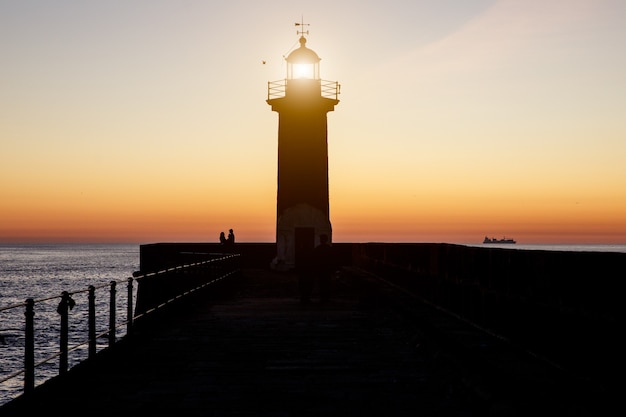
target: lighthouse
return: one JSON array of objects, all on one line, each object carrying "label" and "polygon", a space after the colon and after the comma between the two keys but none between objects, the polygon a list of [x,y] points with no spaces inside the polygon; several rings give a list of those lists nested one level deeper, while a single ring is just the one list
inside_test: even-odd
[{"label": "lighthouse", "polygon": [[[306,46],[308,31],[298,31],[300,46],[286,56],[286,78],[279,81],[268,82],[268,93],[267,102],[279,116],[278,131],[277,207],[276,232],[276,256],[272,263],[273,268],[279,270],[289,270],[295,268],[320,241],[320,235],[327,235],[329,242],[333,242],[329,210],[328,154],[327,115],[339,102],[338,98],[340,87],[337,81],[326,81],[321,79],[319,67],[320,59],[316,52]],[[295,26],[305,26],[303,22]]]}]

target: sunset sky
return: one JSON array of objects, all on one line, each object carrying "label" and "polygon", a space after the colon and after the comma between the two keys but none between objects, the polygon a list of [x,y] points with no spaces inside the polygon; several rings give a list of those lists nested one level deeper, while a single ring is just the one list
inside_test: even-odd
[{"label": "sunset sky", "polygon": [[626,243],[626,0],[473,0],[301,1],[297,0],[161,1],[156,0],[58,1],[0,0],[0,242],[113,242],[218,241],[219,232],[233,228],[239,242],[272,242],[275,238],[278,115],[267,104],[267,82],[285,78],[285,56],[297,45],[296,22],[310,23],[307,45],[321,57],[321,78],[341,82],[340,103],[328,117],[330,208],[334,242],[429,242],[480,243],[485,235],[516,238],[520,243]]}]

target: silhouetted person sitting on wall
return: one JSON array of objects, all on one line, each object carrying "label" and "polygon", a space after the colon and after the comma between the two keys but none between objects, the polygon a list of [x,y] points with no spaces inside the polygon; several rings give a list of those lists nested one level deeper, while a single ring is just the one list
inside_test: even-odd
[{"label": "silhouetted person sitting on wall", "polygon": [[219,239],[221,244],[224,245],[227,243],[227,240],[224,232],[222,231],[220,234]]},{"label": "silhouetted person sitting on wall", "polygon": [[[232,252],[233,250],[235,239],[233,231],[234,230],[230,228],[228,237],[224,239],[223,244],[223,251],[226,252]],[[220,241],[224,235],[223,231],[220,237]]]},{"label": "silhouetted person sitting on wall", "polygon": [[318,282],[320,294],[320,301],[325,302],[329,301],[331,289],[332,276],[336,269],[336,264],[331,245],[328,243],[328,235],[322,234],[320,237],[320,244],[314,248],[312,256],[312,262],[313,270]]}]

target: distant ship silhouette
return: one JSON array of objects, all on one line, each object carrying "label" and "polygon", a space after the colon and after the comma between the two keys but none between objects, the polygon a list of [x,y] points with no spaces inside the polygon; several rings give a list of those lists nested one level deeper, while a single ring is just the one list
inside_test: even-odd
[{"label": "distant ship silhouette", "polygon": [[486,244],[515,244],[516,242],[515,240],[506,238],[500,239],[485,237],[483,243]]}]

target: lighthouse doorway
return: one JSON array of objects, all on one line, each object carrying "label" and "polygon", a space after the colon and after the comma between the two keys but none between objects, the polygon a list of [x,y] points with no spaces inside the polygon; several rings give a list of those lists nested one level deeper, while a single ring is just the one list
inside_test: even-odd
[{"label": "lighthouse doorway", "polygon": [[315,229],[312,227],[297,227],[294,229],[295,235],[294,237],[295,243],[294,247],[295,251],[295,264],[296,268],[306,265],[307,261],[307,257],[309,257],[314,247],[315,241]]}]

